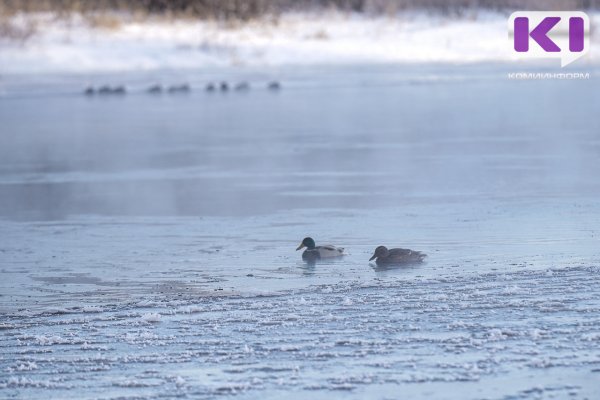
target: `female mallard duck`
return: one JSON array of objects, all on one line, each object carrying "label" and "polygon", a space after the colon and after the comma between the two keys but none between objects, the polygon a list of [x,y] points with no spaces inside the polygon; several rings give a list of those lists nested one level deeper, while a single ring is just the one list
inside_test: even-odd
[{"label": "female mallard duck", "polygon": [[313,261],[321,259],[326,258],[338,257],[343,255],[344,248],[337,247],[330,245],[316,246],[315,242],[311,237],[306,237],[297,248],[296,251],[306,247],[306,250],[302,254],[302,259],[306,261]]},{"label": "female mallard duck", "polygon": [[382,265],[399,264],[419,263],[427,256],[423,252],[399,248],[388,249],[384,246],[378,246],[369,261],[376,259],[376,264],[380,266]]}]

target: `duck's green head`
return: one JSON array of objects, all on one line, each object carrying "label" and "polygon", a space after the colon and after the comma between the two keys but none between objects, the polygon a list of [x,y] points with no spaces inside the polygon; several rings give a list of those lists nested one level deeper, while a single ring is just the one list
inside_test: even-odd
[{"label": "duck's green head", "polygon": [[297,247],[296,251],[301,249],[305,247],[310,250],[315,248],[316,246],[315,242],[311,237],[307,237],[302,240],[301,244]]}]

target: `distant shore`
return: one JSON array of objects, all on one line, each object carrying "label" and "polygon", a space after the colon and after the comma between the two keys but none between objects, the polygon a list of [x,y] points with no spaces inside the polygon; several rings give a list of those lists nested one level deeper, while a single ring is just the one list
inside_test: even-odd
[{"label": "distant shore", "polygon": [[[184,68],[255,67],[273,67],[289,65],[394,64],[506,62],[513,62],[507,35],[507,12],[474,9],[457,16],[415,11],[407,11],[393,15],[369,16],[363,13],[341,11],[315,12],[291,12],[279,15],[276,19],[263,18],[244,21],[205,20],[159,16],[136,19],[132,15],[113,13],[95,19],[83,14],[72,14],[62,19],[51,13],[33,13],[13,15],[10,19],[10,31],[0,36],[0,74],[79,73],[171,70]],[[592,51],[577,64],[583,67],[597,62],[598,58],[593,49],[599,43],[600,35],[593,30],[591,40]],[[593,27],[600,18],[600,12],[589,12]]]},{"label": "distant shore", "polygon": [[11,15],[22,12],[51,12],[63,15],[75,13],[84,14],[115,12],[124,12],[142,15],[166,15],[207,19],[230,19],[245,20],[291,12],[321,12],[329,10],[346,11],[371,15],[390,15],[407,11],[426,11],[458,15],[471,9],[504,10],[587,10],[600,8],[600,4],[595,0],[417,0],[145,0],[141,1],[125,0],[97,0],[93,1],[73,0],[0,0],[0,15]]}]

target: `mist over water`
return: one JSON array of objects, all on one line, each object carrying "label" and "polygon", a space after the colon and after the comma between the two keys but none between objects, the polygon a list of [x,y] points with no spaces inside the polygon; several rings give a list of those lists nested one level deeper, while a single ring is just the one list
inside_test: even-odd
[{"label": "mist over water", "polygon": [[[600,206],[600,120],[596,115],[600,101],[597,80],[514,81],[507,79],[508,66],[406,66],[306,67],[163,73],[161,84],[191,83],[191,93],[150,95],[144,91],[157,81],[157,74],[46,77],[33,85],[15,78],[5,82],[0,99],[0,355],[0,396],[60,398],[184,397],[295,398],[389,398],[401,393],[424,399],[433,390],[453,398],[597,397],[600,360],[599,246]],[[367,261],[377,245],[412,248],[429,254],[426,264],[402,268],[379,268]],[[347,257],[307,266],[294,249],[306,235],[347,248]],[[83,96],[83,88],[88,84],[127,84],[125,96]],[[249,92],[206,93],[205,83],[220,80],[250,82]],[[280,92],[265,89],[271,79],[282,81]]]},{"label": "mist over water", "polygon": [[[599,120],[592,116],[599,97],[594,81],[509,81],[503,69],[491,67],[443,67],[422,69],[414,67],[373,67],[366,69],[337,68],[318,74],[292,69],[278,72],[285,80],[285,89],[275,93],[267,91],[261,79],[249,93],[204,93],[200,76],[195,91],[186,95],[151,96],[139,91],[121,97],[87,98],[79,94],[7,96],[1,99],[0,117],[3,123],[0,151],[0,213],[7,219],[61,220],[73,215],[247,216],[297,208],[374,208],[428,202],[528,199],[596,196],[600,190],[594,171],[598,169]],[[100,79],[122,81],[120,77],[105,76]]]}]

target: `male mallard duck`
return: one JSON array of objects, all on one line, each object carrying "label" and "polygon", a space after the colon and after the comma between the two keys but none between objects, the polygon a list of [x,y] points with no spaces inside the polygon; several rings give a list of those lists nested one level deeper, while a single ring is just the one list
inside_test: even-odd
[{"label": "male mallard duck", "polygon": [[306,261],[313,261],[321,259],[326,258],[338,257],[343,255],[344,248],[337,247],[330,245],[316,246],[315,242],[311,237],[306,237],[297,248],[296,251],[306,247],[306,250],[302,254],[302,259]]},{"label": "male mallard duck", "polygon": [[384,246],[378,246],[369,261],[376,259],[376,264],[379,265],[402,264],[418,263],[422,262],[427,255],[419,251],[414,251],[414,250],[398,248],[388,249]]}]

